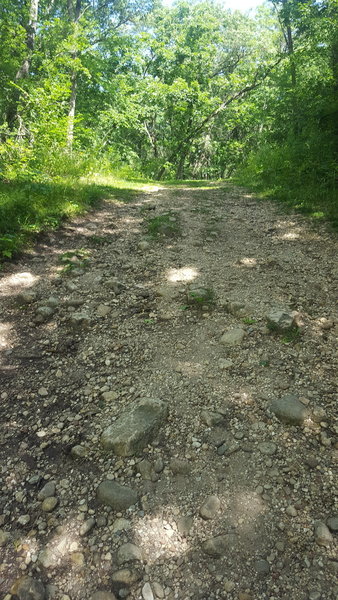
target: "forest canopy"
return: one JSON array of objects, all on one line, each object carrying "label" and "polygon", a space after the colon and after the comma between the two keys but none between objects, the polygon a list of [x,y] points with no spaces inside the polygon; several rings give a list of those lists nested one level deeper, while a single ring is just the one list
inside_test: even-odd
[{"label": "forest canopy", "polygon": [[6,183],[23,181],[48,183],[56,177],[83,175],[100,170],[115,171],[156,179],[189,178],[217,179],[233,176],[250,186],[257,186],[304,206],[334,206],[337,194],[338,62],[338,0],[269,0],[252,14],[231,11],[211,0],[191,3],[183,0],[165,8],[158,0],[2,0],[0,11],[0,180]]}]

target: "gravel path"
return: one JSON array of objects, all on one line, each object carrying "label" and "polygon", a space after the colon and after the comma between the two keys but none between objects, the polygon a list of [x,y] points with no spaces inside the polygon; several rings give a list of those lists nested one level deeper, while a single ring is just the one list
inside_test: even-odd
[{"label": "gravel path", "polygon": [[[62,230],[42,236],[35,248],[2,271],[0,341],[1,361],[0,502],[0,598],[7,600],[111,600],[115,598],[185,600],[338,600],[338,567],[337,546],[338,508],[336,504],[338,444],[337,401],[337,246],[335,237],[322,225],[314,229],[302,216],[284,215],[274,204],[260,203],[241,189],[217,185],[204,188],[151,188],[129,203],[107,201],[98,210],[67,224]],[[148,223],[163,223],[157,240],[146,235]],[[119,447],[115,438],[118,427],[123,439]]]}]

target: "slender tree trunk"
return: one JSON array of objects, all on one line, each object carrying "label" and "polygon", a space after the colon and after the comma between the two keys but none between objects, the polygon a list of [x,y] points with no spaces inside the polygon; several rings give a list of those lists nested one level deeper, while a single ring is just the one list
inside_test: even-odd
[{"label": "slender tree trunk", "polygon": [[178,181],[179,180],[184,178],[184,165],[187,153],[187,147],[182,147],[178,163],[176,169],[175,177]]},{"label": "slender tree trunk", "polygon": [[[69,102],[68,115],[67,140],[67,145],[69,150],[71,151],[73,146],[74,134],[74,127],[76,110],[77,90],[77,80],[78,74],[76,69],[74,68],[71,75],[71,89]],[[75,31],[77,28],[78,22],[80,17],[81,11],[82,0],[68,0],[67,4],[68,6],[68,13],[70,20],[72,20],[75,25]],[[74,62],[79,54],[76,48],[72,54]]]},{"label": "slender tree trunk", "polygon": [[[16,74],[15,81],[16,83],[24,78],[28,78],[30,72],[31,62],[34,50],[34,45],[36,33],[38,16],[39,0],[30,0],[29,17],[26,27],[26,55],[21,65]],[[18,119],[18,105],[20,98],[20,92],[18,88],[14,88],[7,111],[6,118],[9,128],[12,129]]]},{"label": "slender tree trunk", "polygon": [[77,88],[77,74],[74,70],[71,77],[71,93],[69,103],[68,117],[67,138],[67,144],[69,149],[72,150],[73,143],[74,137],[74,126],[76,106]]}]

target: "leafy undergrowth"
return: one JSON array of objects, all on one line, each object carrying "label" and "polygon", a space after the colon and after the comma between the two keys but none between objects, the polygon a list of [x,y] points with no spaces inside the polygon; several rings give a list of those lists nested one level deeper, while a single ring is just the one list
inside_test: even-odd
[{"label": "leafy undergrowth", "polygon": [[334,229],[338,229],[338,205],[337,166],[324,152],[325,144],[323,139],[322,149],[323,157],[318,150],[321,141],[317,139],[315,144],[310,141],[307,145],[301,142],[276,146],[265,145],[259,150],[251,154],[246,164],[239,169],[233,178],[234,183],[245,186],[256,194],[262,200],[266,199],[279,201],[286,211],[292,210],[304,214],[317,221],[328,221]]},{"label": "leafy undergrowth", "polygon": [[34,238],[34,235],[45,230],[57,228],[64,220],[85,212],[91,208],[97,206],[100,200],[107,199],[129,202],[145,187],[150,187],[144,185],[108,177],[95,176],[91,178],[79,179],[56,178],[47,182],[29,181],[18,181],[0,182],[0,260],[13,257]]},{"label": "leafy undergrowth", "polygon": [[338,229],[338,190],[331,193],[327,193],[318,185],[304,186],[301,188],[289,188],[285,185],[266,186],[262,183],[254,183],[235,177],[234,182],[239,185],[243,186],[254,193],[259,200],[272,200],[278,202],[287,212],[294,211],[303,214],[316,221],[324,221],[329,222],[333,229]]}]

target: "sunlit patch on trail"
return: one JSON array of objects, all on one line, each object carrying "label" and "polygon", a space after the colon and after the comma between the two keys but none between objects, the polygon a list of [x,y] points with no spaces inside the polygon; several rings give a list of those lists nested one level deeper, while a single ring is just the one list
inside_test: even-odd
[{"label": "sunlit patch on trail", "polygon": [[280,236],[278,236],[279,239],[286,240],[296,240],[300,239],[300,234],[296,232],[288,231],[290,232],[286,232]]},{"label": "sunlit patch on trail", "polygon": [[249,268],[253,268],[257,266],[257,259],[252,257],[244,257],[241,259],[239,259],[237,265]]},{"label": "sunlit patch on trail", "polygon": [[187,540],[182,538],[178,533],[176,523],[167,520],[160,516],[159,515],[146,517],[139,521],[134,530],[136,538],[136,542],[142,546],[144,557],[149,564],[153,564],[162,558],[171,559],[186,553],[188,549],[188,544]]},{"label": "sunlit patch on trail", "polygon": [[12,325],[10,323],[6,322],[1,323],[0,321],[0,351],[6,348],[10,345]]},{"label": "sunlit patch on trail", "polygon": [[194,280],[198,276],[198,272],[194,267],[190,267],[177,268],[179,269],[172,268],[167,271],[167,279],[173,283],[178,282],[185,282]]},{"label": "sunlit patch on trail", "polygon": [[259,494],[250,490],[245,490],[237,494],[234,499],[234,504],[230,513],[232,516],[233,524],[244,530],[251,527],[253,521],[267,510],[265,505]]},{"label": "sunlit patch on trail", "polygon": [[18,293],[24,288],[28,288],[34,285],[40,277],[34,275],[30,272],[23,272],[21,273],[16,273],[2,279],[1,287],[4,291],[1,295],[13,295],[14,293]]}]

